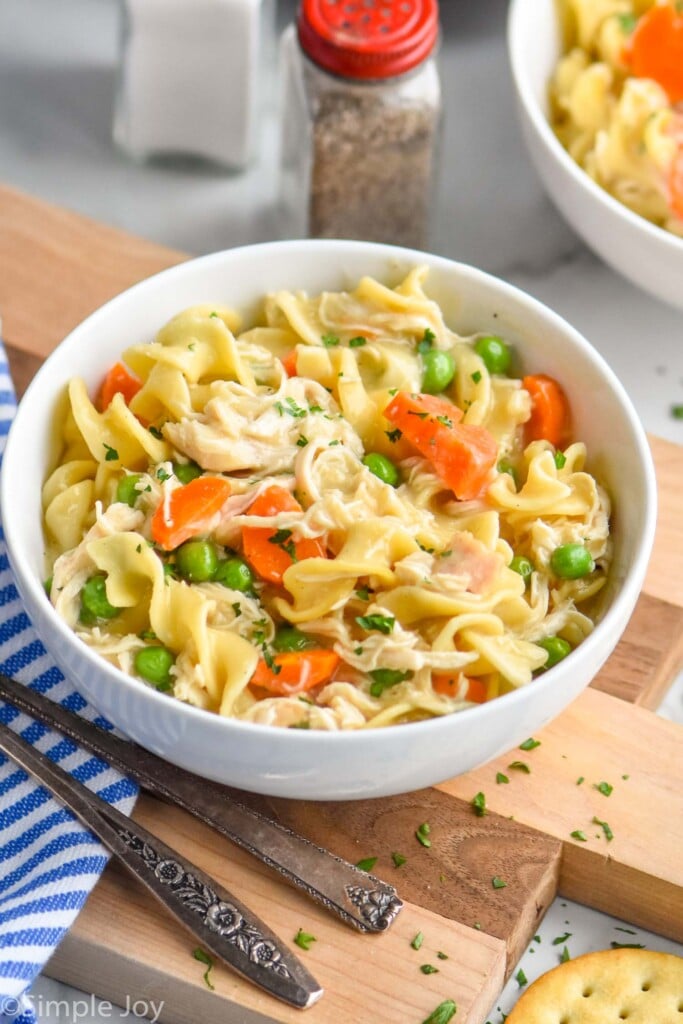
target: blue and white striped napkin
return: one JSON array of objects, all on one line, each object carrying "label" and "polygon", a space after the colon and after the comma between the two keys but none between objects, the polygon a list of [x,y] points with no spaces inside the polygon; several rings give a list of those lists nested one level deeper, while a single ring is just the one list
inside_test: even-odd
[{"label": "blue and white striped napkin", "polygon": [[[77,915],[106,865],[108,855],[100,843],[44,790],[0,754],[0,1024],[33,1024],[35,1017],[28,990]],[[46,652],[20,602],[8,562],[2,524],[0,520],[0,670],[105,727],[110,728],[69,684]],[[0,720],[11,725],[16,731],[110,803],[129,814],[137,796],[137,787],[101,760],[79,750],[73,742],[0,702]],[[4,348],[0,341],[0,464],[16,403]]]}]

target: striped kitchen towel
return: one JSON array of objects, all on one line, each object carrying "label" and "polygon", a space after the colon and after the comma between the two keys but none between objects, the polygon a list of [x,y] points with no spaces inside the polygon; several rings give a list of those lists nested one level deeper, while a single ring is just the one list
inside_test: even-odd
[{"label": "striped kitchen towel", "polygon": [[[0,754],[0,1024],[31,1024],[35,1019],[28,990],[83,905],[109,859],[102,845],[44,790]],[[9,567],[2,525],[0,520],[0,671],[27,684],[105,727],[110,728],[69,684],[47,653],[23,609]],[[137,792],[135,785],[101,760],[78,749],[73,742],[0,702],[0,719],[112,804],[128,814],[132,810]],[[0,470],[5,441],[17,405],[4,349],[0,341]]]}]

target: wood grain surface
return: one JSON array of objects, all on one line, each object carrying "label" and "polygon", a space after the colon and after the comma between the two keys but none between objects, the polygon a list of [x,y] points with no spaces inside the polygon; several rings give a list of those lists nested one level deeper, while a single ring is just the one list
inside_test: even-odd
[{"label": "wood grain surface", "polygon": [[[238,893],[289,942],[300,926],[319,937],[305,961],[327,989],[326,997],[306,1014],[311,1021],[421,1022],[442,998],[456,999],[460,1024],[481,1024],[556,891],[683,941],[683,771],[682,730],[644,710],[656,706],[683,660],[683,554],[678,493],[683,467],[683,449],[651,437],[659,485],[660,511],[655,546],[644,590],[626,634],[590,689],[538,735],[541,745],[528,753],[517,751],[441,787],[386,800],[325,804],[246,798],[351,861],[376,855],[375,873],[397,884],[407,905],[390,932],[380,937],[362,937],[331,919],[227,843],[179,811],[144,796],[134,816]],[[21,394],[45,356],[89,312],[132,283],[186,257],[8,189],[0,188],[0,313],[15,384]],[[120,1003],[124,997],[165,1000],[161,1021],[286,1022],[300,1017],[217,967],[214,971],[215,993],[206,987],[191,939],[180,932],[139,886],[111,864],[47,968],[50,974]],[[415,828],[427,819],[432,827],[432,845],[427,851],[415,840]],[[489,813],[478,818],[469,801],[484,791]],[[610,843],[592,817],[608,822],[615,836]],[[529,762],[530,774],[506,767],[513,759]],[[418,930],[426,937],[419,954],[409,944]],[[419,964],[435,961],[439,974],[422,975]],[[593,787],[604,780],[615,787],[608,798]],[[392,851],[407,857],[401,869],[393,866]],[[569,836],[576,829],[586,833],[585,844]],[[505,888],[493,889],[492,877],[504,878]],[[506,774],[510,783],[495,783],[498,770]],[[449,960],[433,960],[440,949]]]}]

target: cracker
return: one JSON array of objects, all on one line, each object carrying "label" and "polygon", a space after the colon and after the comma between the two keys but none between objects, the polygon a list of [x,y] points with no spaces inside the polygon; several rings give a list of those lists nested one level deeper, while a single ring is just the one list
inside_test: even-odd
[{"label": "cracker", "polygon": [[671,954],[639,949],[623,948],[589,953],[563,963],[540,977],[525,991],[507,1018],[507,1024],[621,1024],[624,1020],[628,1024],[683,1024],[683,958]]}]

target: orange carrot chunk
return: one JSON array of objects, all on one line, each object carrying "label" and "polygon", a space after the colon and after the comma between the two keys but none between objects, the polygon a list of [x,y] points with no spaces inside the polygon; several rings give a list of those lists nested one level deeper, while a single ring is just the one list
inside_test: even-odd
[{"label": "orange carrot chunk", "polygon": [[210,529],[214,518],[231,494],[231,486],[225,478],[206,476],[199,476],[185,485],[177,488],[171,492],[167,500],[160,503],[152,517],[151,526],[152,537],[155,543],[167,551],[173,550],[188,539]]},{"label": "orange carrot chunk", "polygon": [[276,655],[272,660],[272,665],[268,665],[265,660],[260,659],[250,681],[250,685],[262,688],[273,694],[284,696],[302,693],[329,681],[334,674],[340,661],[339,657],[334,651],[321,648],[298,652],[288,652]]},{"label": "orange carrot chunk", "polygon": [[547,440],[556,447],[563,447],[569,442],[570,410],[568,401],[563,390],[556,380],[546,375],[540,374],[523,377],[522,385],[530,394],[532,401],[532,415],[525,425],[525,443],[528,444],[536,440]]},{"label": "orange carrot chunk", "polygon": [[460,500],[467,500],[478,496],[486,484],[490,471],[497,461],[498,444],[488,430],[480,426],[460,423],[462,412],[450,402],[437,396],[399,392],[386,407],[383,415],[401,431],[403,435],[432,465],[436,473]]},{"label": "orange carrot chunk", "polygon": [[683,14],[678,5],[671,4],[661,5],[651,6],[639,19],[625,51],[625,57],[635,76],[655,80],[666,92],[673,104],[683,101]]},{"label": "orange carrot chunk", "polygon": [[131,373],[123,363],[118,362],[110,368],[101,385],[96,402],[98,410],[102,412],[108,407],[116,393],[121,393],[127,406],[143,385],[141,381]]},{"label": "orange carrot chunk", "polygon": [[[294,562],[316,557],[326,557],[326,549],[322,540],[318,538],[293,540],[290,530],[275,530],[271,528],[245,527],[242,533],[243,554],[254,570],[261,578],[276,584],[281,584],[284,573]],[[257,497],[248,510],[248,515],[263,516],[272,516],[289,511],[302,511],[301,505],[287,489],[274,485],[265,490]]]},{"label": "orange carrot chunk", "polygon": [[281,358],[284,370],[288,378],[297,376],[297,349],[292,349]]},{"label": "orange carrot chunk", "polygon": [[[432,674],[432,685],[435,692],[450,697],[458,697],[460,693],[460,687],[461,677],[457,674]],[[476,703],[484,703],[487,699],[487,686],[481,679],[467,677],[467,688],[461,698]]]}]

